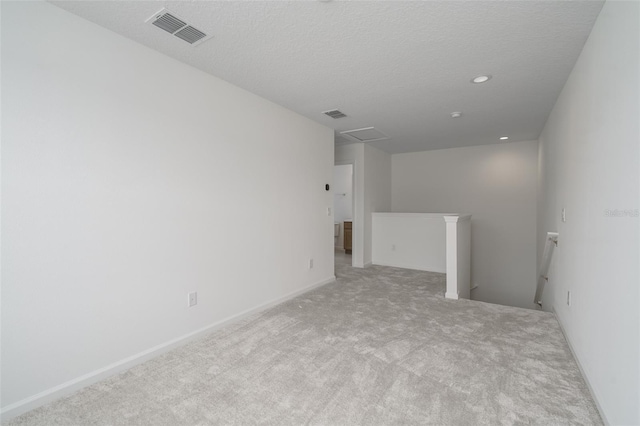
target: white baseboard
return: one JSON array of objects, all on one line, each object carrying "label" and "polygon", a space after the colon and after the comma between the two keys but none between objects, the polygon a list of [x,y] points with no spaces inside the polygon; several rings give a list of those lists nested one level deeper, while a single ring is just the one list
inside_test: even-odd
[{"label": "white baseboard", "polygon": [[424,271],[431,272],[442,273],[446,273],[446,269],[444,270],[440,269],[436,267],[427,267],[405,264],[392,264],[376,261],[371,262],[376,265],[393,267],[407,269]]},{"label": "white baseboard", "polygon": [[363,267],[366,268],[371,267],[373,265],[372,262],[368,262],[366,263],[365,263]]},{"label": "white baseboard", "polygon": [[446,292],[445,294],[445,298],[449,299],[458,300],[460,299],[459,294],[458,292],[454,293]]},{"label": "white baseboard", "polygon": [[556,311],[555,307],[552,307],[552,312],[556,319],[559,325],[565,339],[574,358],[582,376],[586,383],[592,398],[595,403],[599,413],[605,425],[608,426],[611,424],[607,419],[601,406],[590,383],[588,378],[575,351],[560,319]]},{"label": "white baseboard", "polygon": [[124,371],[205,335],[254,314],[284,302],[309,291],[335,281],[337,277],[333,276],[329,278],[294,291],[277,298],[231,316],[174,339],[148,349],[144,351],[86,374],[4,407],[0,411],[0,418],[3,422],[58,399],[90,385]]}]

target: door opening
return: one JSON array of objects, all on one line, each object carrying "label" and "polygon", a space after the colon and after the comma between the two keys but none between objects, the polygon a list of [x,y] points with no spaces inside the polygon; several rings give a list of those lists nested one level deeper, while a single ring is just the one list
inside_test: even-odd
[{"label": "door opening", "polygon": [[354,181],[353,164],[337,164],[334,166],[333,181],[333,194],[334,198],[333,202],[334,214],[334,252],[336,264],[347,264],[352,266],[353,234],[354,188]]}]

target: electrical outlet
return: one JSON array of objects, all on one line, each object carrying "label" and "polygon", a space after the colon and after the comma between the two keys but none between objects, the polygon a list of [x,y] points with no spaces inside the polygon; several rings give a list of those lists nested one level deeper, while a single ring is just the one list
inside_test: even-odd
[{"label": "electrical outlet", "polygon": [[327,215],[330,216],[332,215],[332,211],[331,207],[328,207],[327,210]]},{"label": "electrical outlet", "polygon": [[567,306],[571,306],[571,292],[569,291],[567,291],[567,301],[566,299]]},{"label": "electrical outlet", "polygon": [[314,266],[314,260],[315,259],[311,258],[309,260],[309,269],[312,269]]},{"label": "electrical outlet", "polygon": [[197,292],[192,292],[188,294],[188,307],[192,307],[196,305],[197,305]]},{"label": "electrical outlet", "polygon": [[563,223],[566,222],[566,209],[564,208],[562,208],[561,217],[561,219]]}]

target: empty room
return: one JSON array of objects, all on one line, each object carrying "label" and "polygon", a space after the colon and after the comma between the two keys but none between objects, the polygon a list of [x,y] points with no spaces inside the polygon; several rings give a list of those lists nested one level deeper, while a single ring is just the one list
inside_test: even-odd
[{"label": "empty room", "polygon": [[1,193],[0,260],[0,420],[3,425],[407,425],[640,425],[640,1],[351,1],[329,0],[267,1],[4,1],[0,2]]}]

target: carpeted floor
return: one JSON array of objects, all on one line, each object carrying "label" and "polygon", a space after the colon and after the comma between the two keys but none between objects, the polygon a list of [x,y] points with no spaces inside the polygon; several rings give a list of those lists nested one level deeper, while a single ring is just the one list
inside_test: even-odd
[{"label": "carpeted floor", "polygon": [[444,299],[444,276],[440,274],[375,266],[364,270],[351,268],[343,261],[336,261],[338,281],[318,289],[157,358],[61,400],[14,419],[8,425],[253,425],[344,425],[355,424],[378,425],[402,424],[461,425],[535,424],[542,425],[598,425],[602,424],[585,384],[554,317],[548,313],[463,300],[451,301]]}]

